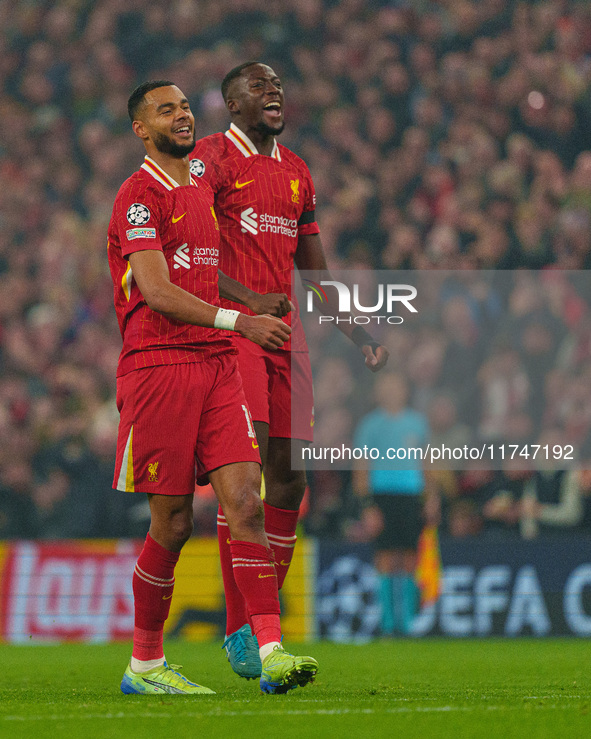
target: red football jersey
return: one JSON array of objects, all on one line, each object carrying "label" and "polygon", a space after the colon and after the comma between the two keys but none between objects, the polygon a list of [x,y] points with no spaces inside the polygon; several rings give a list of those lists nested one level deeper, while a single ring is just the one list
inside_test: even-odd
[{"label": "red football jersey", "polygon": [[190,186],[180,186],[147,155],[142,167],[123,184],[116,198],[108,231],[108,259],[114,286],[114,301],[123,341],[123,348],[119,359],[118,376],[143,367],[201,361],[221,352],[235,351],[225,334],[216,329],[195,326],[167,318],[149,308],[134,280],[128,257],[132,252],[147,250],[162,250],[168,264],[171,282],[211,304],[219,305],[218,279],[217,275],[220,243],[220,232],[213,206],[213,194],[206,182],[198,182],[192,177]]},{"label": "red football jersey", "polygon": [[[233,124],[227,132],[211,135],[197,142],[191,157],[191,170],[193,175],[208,182],[215,194],[215,207],[221,232],[220,270],[258,293],[286,293],[295,304],[295,298],[292,294],[291,277],[299,235],[319,233],[315,217],[315,191],[308,167],[302,159],[285,147],[275,142],[271,156],[260,155],[254,145],[242,131]],[[282,349],[306,350],[306,345],[297,310],[285,319],[292,324],[293,333]],[[247,311],[244,307],[230,301],[222,300],[224,307]]]}]

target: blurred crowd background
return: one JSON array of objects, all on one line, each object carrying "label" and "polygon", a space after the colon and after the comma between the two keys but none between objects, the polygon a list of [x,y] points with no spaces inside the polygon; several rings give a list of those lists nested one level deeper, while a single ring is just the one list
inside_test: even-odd
[{"label": "blurred crowd background", "polygon": [[[479,378],[503,376],[500,392],[523,409],[523,398],[536,392],[563,399],[550,405],[555,416],[524,419],[509,402],[508,416],[485,418],[492,425],[533,423],[550,438],[558,426],[585,450],[591,418],[591,311],[588,292],[567,290],[558,270],[587,270],[591,264],[591,5],[575,1],[435,0],[218,0],[0,0],[0,413],[0,538],[144,535],[148,515],[145,500],[111,490],[117,419],[114,376],[120,345],[106,256],[106,228],[118,187],[141,163],[144,151],[131,132],[125,104],[131,90],[145,79],[170,78],[189,96],[200,136],[228,128],[228,119],[218,87],[227,70],[248,59],[266,60],[282,78],[286,92],[286,127],[281,141],[306,159],[316,184],[320,230],[332,269],[545,270],[554,302],[543,306],[527,271],[502,293],[516,321],[494,346],[475,350],[478,321],[494,318],[495,307],[469,291],[449,296],[433,341],[418,341],[403,331],[388,332],[392,367],[411,378],[411,398],[430,418],[433,434],[462,434],[462,388],[454,387],[455,368],[467,362]],[[449,472],[437,478],[444,503],[442,530],[453,536],[496,534],[534,536],[542,530],[591,529],[591,473],[544,470],[528,474],[517,470]],[[360,537],[355,499],[347,473],[312,473],[305,525],[311,533]],[[334,399],[332,423],[349,423],[347,390],[334,380],[347,374],[316,356],[316,398]],[[197,533],[213,533],[215,504],[207,495],[196,500]],[[426,390],[433,372],[448,372],[445,393],[432,398]]]}]

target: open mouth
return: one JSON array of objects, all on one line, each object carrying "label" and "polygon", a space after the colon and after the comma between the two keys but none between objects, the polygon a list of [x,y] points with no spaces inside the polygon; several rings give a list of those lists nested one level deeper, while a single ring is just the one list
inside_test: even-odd
[{"label": "open mouth", "polygon": [[265,113],[272,118],[277,119],[281,117],[281,105],[278,101],[274,101],[265,105],[263,109]]},{"label": "open mouth", "polygon": [[178,135],[182,137],[190,137],[192,134],[191,127],[187,125],[174,129],[173,134]]}]

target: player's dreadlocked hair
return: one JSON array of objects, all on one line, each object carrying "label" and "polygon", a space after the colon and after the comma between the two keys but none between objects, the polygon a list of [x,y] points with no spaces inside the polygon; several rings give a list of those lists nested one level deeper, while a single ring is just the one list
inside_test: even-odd
[{"label": "player's dreadlocked hair", "polygon": [[251,66],[258,64],[264,64],[263,62],[255,61],[248,61],[232,69],[228,73],[224,78],[221,84],[221,91],[225,102],[227,99],[228,90],[232,81],[240,76],[243,70]]},{"label": "player's dreadlocked hair", "polygon": [[157,80],[142,83],[132,92],[128,100],[128,113],[132,123],[136,120],[136,114],[143,103],[146,93],[158,88],[166,86],[173,86],[175,83],[168,80]]}]

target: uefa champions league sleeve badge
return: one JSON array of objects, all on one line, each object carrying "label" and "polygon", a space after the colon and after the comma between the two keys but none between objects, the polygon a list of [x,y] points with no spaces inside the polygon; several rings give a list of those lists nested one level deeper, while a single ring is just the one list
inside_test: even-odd
[{"label": "uefa champions league sleeve badge", "polygon": [[199,177],[203,177],[206,167],[205,163],[199,159],[194,159],[190,161],[190,171],[194,176]]},{"label": "uefa champions league sleeve badge", "polygon": [[141,226],[145,224],[150,220],[151,214],[147,206],[139,203],[133,203],[127,211],[127,219],[130,224],[136,226]]}]

